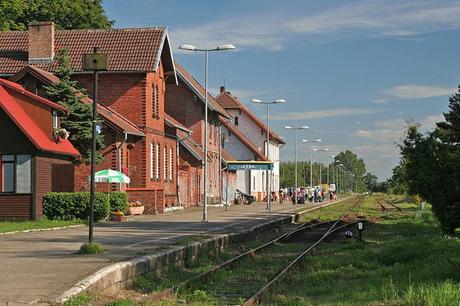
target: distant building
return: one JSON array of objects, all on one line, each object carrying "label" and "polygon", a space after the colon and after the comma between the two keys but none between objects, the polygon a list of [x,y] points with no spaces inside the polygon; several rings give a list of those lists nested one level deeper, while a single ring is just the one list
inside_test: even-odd
[{"label": "distant building", "polygon": [[[267,137],[266,133],[267,129],[266,125],[242,103],[234,96],[230,92],[225,90],[222,86],[216,100],[232,117],[232,122],[225,122],[223,133],[228,140],[228,144],[225,148],[238,160],[266,160],[267,154]],[[267,191],[267,184],[266,171],[262,170],[247,170],[245,171],[237,171],[237,188],[247,193],[254,195],[261,201],[265,198]],[[281,137],[270,129],[270,142],[268,146],[270,160],[274,162],[274,168],[271,172],[271,191],[279,191],[279,150],[285,143]]]}]

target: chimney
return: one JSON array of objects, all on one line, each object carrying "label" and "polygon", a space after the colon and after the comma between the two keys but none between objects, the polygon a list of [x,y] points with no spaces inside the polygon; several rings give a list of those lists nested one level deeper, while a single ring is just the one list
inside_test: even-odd
[{"label": "chimney", "polygon": [[29,23],[28,28],[28,60],[29,64],[48,64],[52,62],[54,57],[54,22],[50,21],[42,21],[40,22],[33,22]]},{"label": "chimney", "polygon": [[226,88],[224,87],[226,86],[220,86],[220,93],[224,93]]}]

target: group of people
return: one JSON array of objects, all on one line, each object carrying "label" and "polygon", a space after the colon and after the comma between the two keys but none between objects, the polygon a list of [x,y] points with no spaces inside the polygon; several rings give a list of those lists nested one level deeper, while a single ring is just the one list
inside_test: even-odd
[{"label": "group of people", "polygon": [[279,190],[279,203],[282,204],[288,201],[293,203],[291,204],[296,204],[295,202],[297,197],[297,204],[305,204],[307,201],[311,203],[315,203],[324,202],[327,196],[330,202],[337,198],[335,191],[330,190],[326,191],[320,186],[316,186],[314,187],[299,187],[296,189],[292,187],[288,187]]}]

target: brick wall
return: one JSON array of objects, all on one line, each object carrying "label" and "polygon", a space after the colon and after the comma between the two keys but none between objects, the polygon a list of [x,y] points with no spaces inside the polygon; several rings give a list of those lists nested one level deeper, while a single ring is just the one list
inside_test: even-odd
[{"label": "brick wall", "polygon": [[145,207],[145,213],[150,214],[163,213],[165,205],[164,204],[164,191],[160,189],[160,190],[153,189],[149,189],[127,188],[128,197],[130,202],[135,201],[140,201]]},{"label": "brick wall", "polygon": [[[204,105],[184,83],[179,80],[179,85],[170,84],[167,86],[165,108],[167,113],[193,132],[192,138],[204,147]],[[208,187],[208,200],[212,203],[216,203],[220,201],[220,178],[219,161],[220,131],[218,126],[219,122],[214,112],[208,112],[209,123],[208,128],[208,173],[207,177]]]},{"label": "brick wall", "polygon": [[[100,73],[99,80],[98,99],[100,103],[110,107],[144,130],[146,134],[144,138],[133,144],[127,146],[126,155],[128,170],[128,176],[132,179],[129,188],[137,190],[135,196],[148,201],[159,201],[155,204],[149,204],[151,207],[150,211],[163,211],[165,205],[172,206],[177,204],[177,144],[175,138],[165,137],[164,122],[164,105],[166,88],[163,67],[161,62],[158,71],[146,73]],[[108,147],[113,146],[113,149],[107,149],[105,153],[106,160],[100,165],[107,168],[116,168],[118,164],[114,139],[107,140]],[[78,74],[73,77],[79,85],[87,89],[89,95],[92,96],[93,74]],[[151,168],[157,169],[156,162],[156,154],[154,154],[154,162],[151,164],[151,143],[155,149],[158,143],[160,150],[158,165],[159,178],[155,177],[151,178]],[[164,158],[164,147],[167,152],[167,175],[165,179]],[[173,174],[171,177],[169,169],[169,164],[173,164]],[[158,193],[161,189],[161,200]],[[147,195],[150,191],[154,195]],[[170,155],[170,149],[174,151]],[[79,168],[79,172],[85,171]]]}]

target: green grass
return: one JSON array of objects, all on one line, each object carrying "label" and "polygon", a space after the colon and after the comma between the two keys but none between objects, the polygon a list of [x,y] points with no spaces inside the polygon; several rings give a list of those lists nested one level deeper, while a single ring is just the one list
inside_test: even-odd
[{"label": "green grass", "polygon": [[41,218],[41,219],[33,221],[0,221],[0,233],[29,230],[34,229],[43,229],[57,227],[67,226],[80,224],[84,224],[84,221],[80,220],[73,220],[69,221],[59,220],[49,220],[45,218]]},{"label": "green grass", "polygon": [[96,254],[103,253],[104,251],[104,250],[100,243],[96,242],[92,242],[90,243],[86,243],[82,245],[81,244],[80,250],[76,253],[79,254],[83,255],[86,254]]},{"label": "green grass", "polygon": [[71,298],[62,305],[67,306],[80,306],[87,305],[91,304],[91,303],[93,299],[91,296],[85,294],[81,294]]},{"label": "green grass", "polygon": [[[318,247],[314,255],[305,258],[301,266],[297,267],[290,275],[278,284],[277,290],[264,301],[268,304],[287,305],[450,305],[460,306],[460,238],[445,236],[441,233],[437,222],[429,210],[420,211],[417,205],[392,199],[392,202],[402,208],[402,213],[395,210],[381,212],[376,202],[379,196],[362,198],[362,204],[353,212],[357,215],[363,215],[373,223],[365,229],[364,236],[366,243],[350,240],[343,243],[327,243]],[[346,209],[352,204],[345,204],[340,208],[326,208],[315,217],[326,220]]]}]

